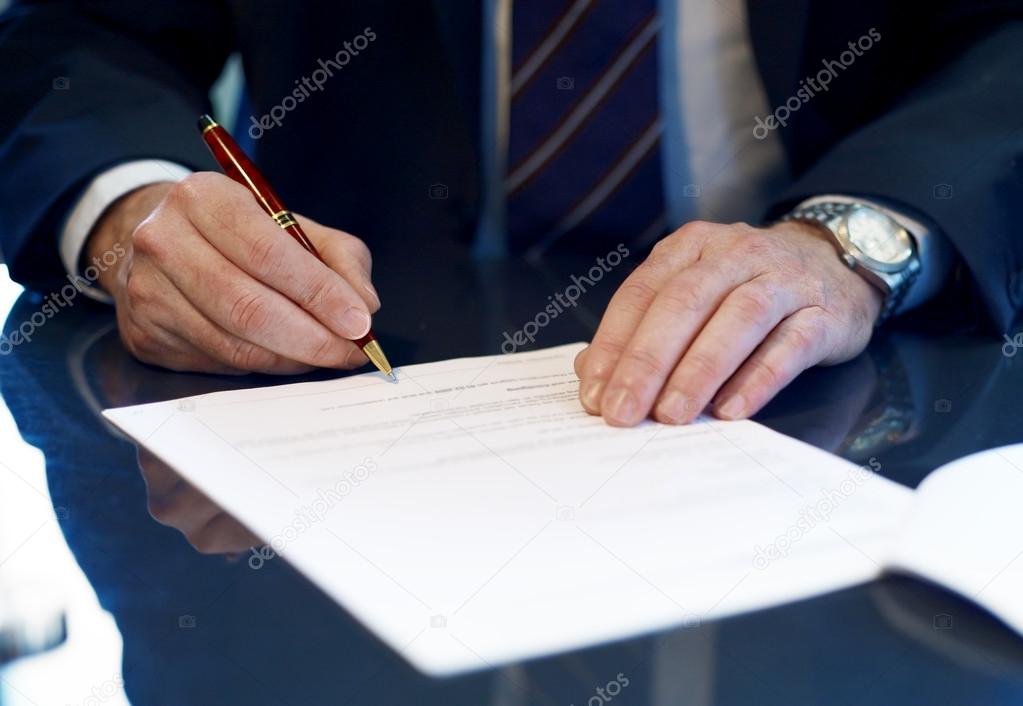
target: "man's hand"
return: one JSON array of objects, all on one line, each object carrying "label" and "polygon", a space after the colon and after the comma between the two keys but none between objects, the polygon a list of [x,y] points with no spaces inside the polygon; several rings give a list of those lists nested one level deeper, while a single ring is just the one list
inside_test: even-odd
[{"label": "man's hand", "polygon": [[736,419],[751,416],[803,370],[816,364],[835,364],[853,358],[867,346],[883,300],[881,292],[844,265],[822,227],[788,222],[763,230],[743,224],[724,225],[693,221],[658,243],[646,261],[631,274],[612,299],[591,345],[575,360],[582,403],[589,413],[602,415],[613,426],[631,426],[652,414],[658,421],[681,424],[690,422],[709,404],[719,418]]},{"label": "man's hand", "polygon": [[119,256],[116,264],[101,275],[99,285],[114,297],[121,337],[128,349],[141,360],[176,370],[228,373],[253,371],[287,374],[319,367],[352,368],[368,361],[353,341],[370,329],[370,316],[381,304],[370,282],[370,252],[358,238],[298,216],[301,225],[328,265],[317,260],[267,216],[246,189],[220,173],[195,173],[177,183],[162,183],[140,188],[117,201],[98,222],[86,246],[88,260],[110,250]]}]

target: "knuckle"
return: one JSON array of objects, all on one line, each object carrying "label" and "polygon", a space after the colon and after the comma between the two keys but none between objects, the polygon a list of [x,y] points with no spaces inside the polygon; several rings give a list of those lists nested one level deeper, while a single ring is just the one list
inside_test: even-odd
[{"label": "knuckle", "polygon": [[[310,349],[310,358],[313,363],[319,365],[324,365],[329,361],[331,352],[334,347],[335,342],[329,335],[323,335],[318,337],[313,342]],[[353,367],[350,362],[352,353],[350,349],[346,354],[343,367]],[[350,348],[356,348],[353,344]]]},{"label": "knuckle", "polygon": [[786,338],[789,346],[802,353],[807,354],[827,348],[829,333],[825,317],[821,316],[810,316],[800,323],[791,327],[786,333]]},{"label": "knuckle", "polygon": [[254,370],[263,367],[266,362],[266,357],[261,349],[250,342],[238,339],[231,342],[226,361],[231,367],[241,370]]},{"label": "knuckle", "polygon": [[345,233],[345,240],[352,257],[365,269],[368,271],[372,268],[372,255],[367,245],[362,240],[355,236]]},{"label": "knuckle", "polygon": [[656,243],[640,267],[648,270],[657,271],[665,269],[673,269],[677,267],[687,251],[691,248],[691,241],[697,231],[691,228],[691,224],[686,224]]},{"label": "knuckle", "polygon": [[701,351],[691,351],[684,356],[682,364],[687,372],[697,379],[702,380],[717,379],[720,372],[717,360],[713,357]]},{"label": "knuckle", "polygon": [[812,350],[817,340],[817,332],[808,326],[793,326],[787,331],[786,336],[788,345],[796,350],[804,353]]},{"label": "knuckle", "polygon": [[155,340],[147,330],[141,327],[135,326],[131,326],[128,331],[122,333],[122,340],[132,355],[142,362],[154,364],[157,362],[157,348],[155,345]]},{"label": "knuckle", "polygon": [[308,311],[314,311],[322,308],[330,292],[330,285],[323,277],[314,277],[302,290],[298,296],[298,304]]},{"label": "knuckle", "polygon": [[157,522],[163,525],[169,525],[174,518],[174,504],[162,496],[151,496],[148,501],[147,508],[149,515]]},{"label": "knuckle", "polygon": [[680,239],[685,238],[702,237],[708,235],[714,230],[717,225],[708,221],[700,220],[693,220],[682,225],[675,233]]},{"label": "knuckle", "polygon": [[673,313],[682,314],[699,312],[705,309],[708,303],[704,288],[693,282],[668,287],[662,294],[663,302]]},{"label": "knuckle", "polygon": [[280,246],[284,239],[277,237],[270,237],[266,235],[257,235],[248,243],[247,260],[254,271],[263,277],[269,277],[275,272],[280,260]]},{"label": "knuckle", "polygon": [[268,304],[262,296],[253,292],[243,292],[236,297],[229,311],[228,320],[233,329],[244,334],[262,329],[269,323],[270,316]]},{"label": "knuckle", "polygon": [[587,354],[586,361],[592,360],[596,357],[605,357],[616,358],[620,357],[626,345],[607,339],[599,339],[593,341],[591,348],[594,354]]},{"label": "knuckle", "polygon": [[677,230],[672,233],[657,241],[651,249],[650,253],[647,259],[663,258],[667,253],[678,247],[682,234],[682,230]]},{"label": "knuckle", "polygon": [[187,538],[189,542],[196,552],[202,555],[210,555],[220,553],[220,547],[213,537],[206,534],[200,534],[200,535]]},{"label": "knuckle", "polygon": [[153,218],[148,218],[140,223],[134,230],[132,234],[132,246],[134,251],[141,254],[149,256],[158,256],[161,243],[160,230],[158,223]]},{"label": "knuckle", "polygon": [[167,198],[187,208],[199,203],[203,200],[204,196],[210,192],[216,186],[216,182],[220,181],[221,175],[210,172],[195,172],[179,180],[168,192]]},{"label": "knuckle", "polygon": [[581,377],[601,377],[613,370],[616,363],[620,358],[625,348],[625,345],[606,338],[598,338],[593,341],[585,358],[579,363],[582,367]]},{"label": "knuckle", "polygon": [[147,301],[149,297],[149,287],[142,278],[137,273],[131,272],[127,278],[125,285],[125,291],[131,304],[134,305]]},{"label": "knuckle", "polygon": [[618,292],[619,304],[627,309],[631,313],[644,312],[657,295],[657,289],[641,277],[632,277],[622,285]]},{"label": "knuckle", "polygon": [[663,373],[668,366],[662,358],[662,357],[644,348],[630,348],[623,355],[621,361],[626,370],[632,372],[636,373],[638,378],[645,378]]},{"label": "knuckle", "polygon": [[735,305],[743,319],[750,321],[758,321],[767,318],[771,311],[774,299],[772,293],[767,287],[762,288],[750,288],[737,295]]},{"label": "knuckle", "polygon": [[784,371],[780,369],[777,365],[762,357],[755,357],[748,362],[753,368],[752,373],[754,378],[758,379],[758,386],[763,388],[772,390],[780,388],[786,381]]}]

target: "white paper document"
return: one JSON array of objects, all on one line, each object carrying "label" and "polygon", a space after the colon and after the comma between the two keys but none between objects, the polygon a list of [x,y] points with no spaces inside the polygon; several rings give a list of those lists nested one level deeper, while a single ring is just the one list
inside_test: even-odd
[{"label": "white paper document", "polygon": [[423,364],[399,369],[397,385],[374,373],[335,380],[213,394],[104,412],[109,418],[268,543],[267,561],[276,553],[291,563],[393,649],[426,673],[445,674],[482,668],[788,602],[872,579],[879,573],[915,500],[913,492],[848,462],[751,422],[701,421],[682,428],[648,422],[632,429],[614,429],[581,409],[572,362],[581,344],[533,352]]},{"label": "white paper document", "polygon": [[985,608],[1018,633],[1023,634],[1023,482],[1023,443],[973,454],[944,465],[926,478],[916,491],[916,501],[888,561],[888,568],[913,574],[938,583]]}]

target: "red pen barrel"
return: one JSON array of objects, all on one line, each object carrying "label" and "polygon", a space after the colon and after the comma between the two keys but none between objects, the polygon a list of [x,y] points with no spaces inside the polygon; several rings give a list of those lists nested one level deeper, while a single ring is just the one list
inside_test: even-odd
[{"label": "red pen barrel", "polygon": [[[203,140],[226,175],[249,190],[266,213],[285,231],[322,262],[323,260],[315,246],[304,232],[292,213],[287,209],[261,172],[234,140],[228,132],[208,115],[204,115],[199,118],[198,124]],[[365,350],[367,345],[377,340],[371,328],[363,337],[353,341]]]}]

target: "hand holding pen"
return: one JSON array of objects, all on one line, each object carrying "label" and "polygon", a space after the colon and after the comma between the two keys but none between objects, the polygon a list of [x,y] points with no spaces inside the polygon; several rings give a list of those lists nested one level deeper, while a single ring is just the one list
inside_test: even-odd
[{"label": "hand holding pen", "polygon": [[[308,237],[292,212],[284,207],[283,203],[262,174],[221,125],[208,115],[202,115],[198,122],[202,137],[213,155],[229,177],[246,187],[266,214],[286,233],[312,255],[322,262],[326,263],[314,244]],[[375,366],[393,381],[397,379],[366,318],[366,330],[354,337],[356,343]],[[342,322],[348,314],[358,315],[362,312],[350,309],[342,313]],[[361,329],[361,321],[353,322],[353,330]]]},{"label": "hand holding pen", "polygon": [[99,284],[115,300],[122,339],[130,351],[143,361],[172,369],[222,373],[261,372],[279,374],[300,373],[315,367],[356,368],[368,361],[355,339],[366,336],[380,303],[370,280],[371,258],[365,244],[356,237],[298,216],[297,220],[323,260],[313,257],[267,216],[249,190],[221,173],[199,172],[172,183],[178,176],[168,172],[167,181],[143,187],[118,200],[100,219],[87,245],[85,260],[116,261],[101,272]]}]

